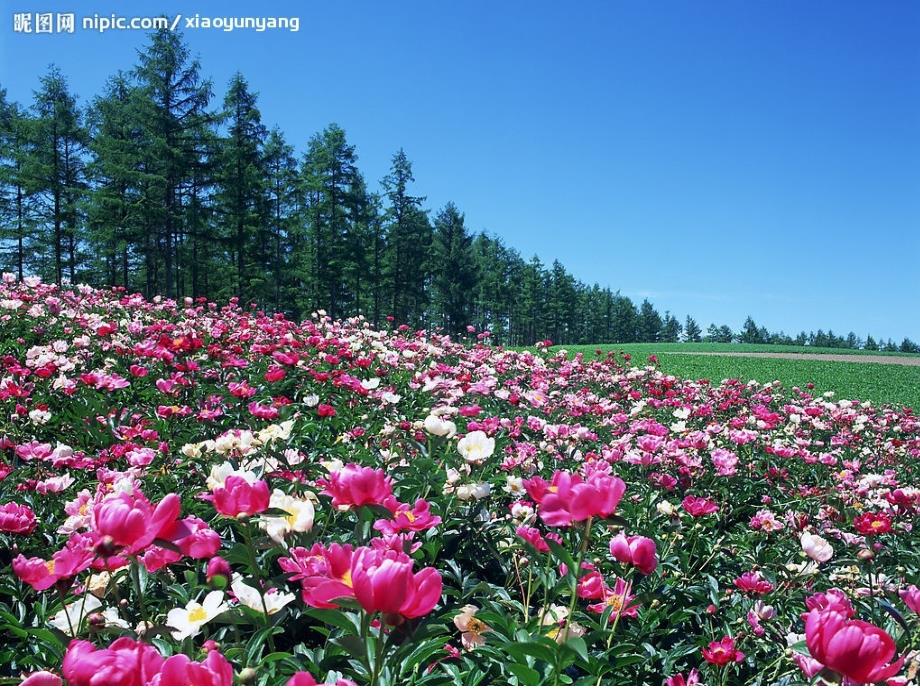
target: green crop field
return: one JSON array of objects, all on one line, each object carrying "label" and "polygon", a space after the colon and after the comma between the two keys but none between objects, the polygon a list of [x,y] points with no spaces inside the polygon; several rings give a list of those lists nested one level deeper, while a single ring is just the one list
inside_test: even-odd
[{"label": "green crop field", "polygon": [[[658,367],[663,371],[688,379],[708,379],[715,382],[731,378],[764,382],[779,380],[787,387],[814,384],[816,393],[833,391],[838,399],[869,400],[876,403],[893,403],[920,409],[920,367],[866,362],[846,362],[774,359],[736,356],[730,353],[761,352],[795,352],[817,354],[867,355],[866,351],[786,346],[697,343],[638,343],[566,346],[552,349],[564,349],[571,354],[580,352],[595,358],[597,350],[630,353],[635,365],[644,366],[649,355],[655,354],[659,359]],[[918,356],[893,353],[870,353],[876,355],[887,355],[893,358]],[[725,356],[692,353],[726,353]]]}]

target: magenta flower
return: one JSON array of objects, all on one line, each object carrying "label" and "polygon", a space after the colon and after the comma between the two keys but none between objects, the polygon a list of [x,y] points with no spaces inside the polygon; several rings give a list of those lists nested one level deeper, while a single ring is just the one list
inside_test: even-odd
[{"label": "magenta flower", "polygon": [[332,497],[332,502],[335,507],[344,506],[383,505],[392,495],[392,481],[382,469],[375,469],[351,463],[340,470],[331,472],[328,478],[318,482],[324,489],[324,494]]},{"label": "magenta flower", "polygon": [[846,617],[834,609],[815,610],[808,612],[805,621],[806,644],[814,659],[841,675],[847,683],[862,685],[881,682],[895,675],[904,663],[904,658],[892,661],[897,649],[894,641],[884,630],[866,622]]},{"label": "magenta flower", "polygon": [[658,560],[656,545],[652,539],[642,536],[635,536],[627,537],[621,533],[611,539],[609,547],[611,555],[616,559],[621,562],[635,566],[639,571],[646,575],[650,574],[657,568]]},{"label": "magenta flower", "polygon": [[213,489],[212,500],[215,508],[221,515],[238,518],[246,517],[258,514],[264,511],[269,507],[270,493],[267,483],[263,480],[257,480],[252,483],[248,482],[246,478],[236,475],[227,476],[224,485]]}]

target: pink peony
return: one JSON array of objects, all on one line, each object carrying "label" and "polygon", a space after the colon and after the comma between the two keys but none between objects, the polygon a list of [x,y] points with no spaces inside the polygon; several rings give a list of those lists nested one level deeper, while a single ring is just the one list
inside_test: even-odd
[{"label": "pink peony", "polygon": [[724,666],[731,663],[736,663],[741,661],[745,658],[744,654],[736,649],[735,644],[735,639],[731,636],[725,636],[719,641],[713,641],[706,647],[702,649],[702,654],[705,660],[709,663],[718,666]]},{"label": "pink peony", "polygon": [[261,513],[269,507],[270,493],[267,483],[263,480],[257,480],[251,484],[243,477],[236,475],[230,475],[225,481],[223,486],[215,488],[211,497],[215,508],[221,515],[238,518],[251,516]]},{"label": "pink peony", "polygon": [[152,685],[165,686],[228,686],[233,684],[233,668],[220,652],[211,650],[203,662],[193,662],[184,654],[177,654],[166,659],[163,663],[159,673],[153,679]]},{"label": "pink peony", "polygon": [[159,672],[164,662],[163,658],[153,646],[124,637],[118,639],[107,648],[97,649],[93,643],[82,640],[72,640],[66,652],[62,666],[63,676],[70,685],[98,686],[129,685],[146,685],[151,683]]},{"label": "pink peony", "polygon": [[166,495],[155,508],[141,492],[130,493],[120,493],[95,504],[93,510],[96,534],[101,540],[109,540],[116,545],[124,547],[128,553],[134,554],[146,548],[163,533],[173,528],[180,512],[181,504],[178,494]]},{"label": "pink peony", "polygon": [[684,510],[693,517],[699,517],[711,514],[719,511],[719,505],[706,497],[686,496],[681,504]]},{"label": "pink peony", "polygon": [[635,536],[627,537],[621,533],[612,539],[609,546],[611,555],[616,559],[621,562],[635,566],[639,571],[646,575],[652,573],[658,565],[658,560],[655,542],[651,539],[643,536]]},{"label": "pink peony", "polygon": [[383,505],[392,495],[392,481],[382,469],[375,469],[351,463],[340,470],[331,472],[329,478],[318,482],[324,489],[324,494],[332,497],[332,502],[335,507],[344,506]]},{"label": "pink peony", "polygon": [[540,516],[546,525],[557,526],[568,526],[575,522],[581,522],[593,517],[606,518],[613,514],[625,492],[626,486],[621,478],[598,472],[585,479],[578,475],[561,470],[554,473],[551,484],[538,477],[524,480],[524,486],[533,500],[539,504]]},{"label": "pink peony", "polygon": [[13,502],[0,505],[0,532],[15,534],[30,534],[34,529],[36,525],[36,516],[30,507]]},{"label": "pink peony", "polygon": [[904,659],[892,660],[896,652],[896,646],[893,640],[884,630],[866,622],[846,617],[834,609],[814,609],[807,614],[805,622],[806,644],[814,659],[834,671],[841,674],[847,683],[862,685],[881,682],[895,675],[903,665]]}]

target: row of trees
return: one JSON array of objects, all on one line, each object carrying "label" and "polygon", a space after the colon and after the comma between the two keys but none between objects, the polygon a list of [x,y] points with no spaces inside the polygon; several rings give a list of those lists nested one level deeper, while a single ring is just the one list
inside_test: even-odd
[{"label": "row of trees", "polygon": [[[0,264],[20,277],[33,273],[57,282],[121,285],[147,295],[200,296],[221,300],[231,296],[297,317],[319,307],[337,317],[361,313],[376,323],[391,315],[397,322],[461,332],[468,323],[492,332],[498,342],[526,345],[545,338],[559,343],[702,340],[772,341],[786,336],[768,334],[754,325],[735,335],[728,326],[710,326],[707,336],[690,316],[682,323],[668,312],[662,316],[647,299],[640,305],[612,290],[580,282],[557,261],[546,267],[537,257],[527,260],[496,237],[471,233],[459,208],[451,202],[432,215],[415,191],[412,164],[402,149],[393,156],[390,170],[373,192],[358,167],[357,153],[340,126],[332,124],[311,138],[301,156],[277,128],[269,129],[262,120],[255,94],[241,73],[232,77],[223,100],[215,104],[213,89],[178,33],[155,32],[132,70],[114,74],[103,93],[81,108],[61,71],[53,65],[42,79],[29,109],[8,100],[0,88]],[[836,338],[820,331],[807,342]]]}]

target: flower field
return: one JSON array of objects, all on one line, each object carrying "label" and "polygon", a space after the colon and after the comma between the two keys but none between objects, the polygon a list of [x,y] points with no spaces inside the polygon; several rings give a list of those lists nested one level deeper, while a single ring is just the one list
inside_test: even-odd
[{"label": "flower field", "polygon": [[484,332],[462,342],[392,324],[378,330],[358,319],[335,323],[320,314],[302,323],[203,300],[147,300],[120,292],[16,282],[6,276],[0,287],[0,673],[5,683],[106,685],[349,684],[807,684],[819,681],[904,685],[916,675],[920,643],[920,537],[912,529],[920,509],[920,420],[909,409],[819,397],[812,391],[728,381],[711,385],[662,374],[654,365],[491,348]]}]

